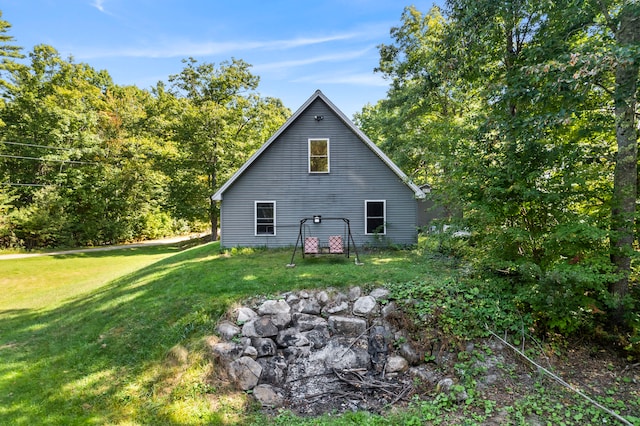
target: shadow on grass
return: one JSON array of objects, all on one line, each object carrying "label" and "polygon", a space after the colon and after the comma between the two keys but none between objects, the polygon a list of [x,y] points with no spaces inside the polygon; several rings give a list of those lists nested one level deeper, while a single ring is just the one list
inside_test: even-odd
[{"label": "shadow on grass", "polygon": [[[3,312],[0,327],[0,414],[3,424],[72,424],[89,422],[93,419],[117,421],[127,417],[146,419],[150,416],[139,406],[132,413],[126,399],[136,397],[135,393],[128,395],[121,387],[135,383],[135,379],[153,359],[162,358],[163,352],[185,337],[184,328],[177,325],[183,317],[201,303],[198,296],[205,297],[206,289],[198,286],[191,287],[178,277],[190,270],[198,275],[205,275],[203,270],[196,273],[199,258],[206,258],[218,248],[214,244],[179,253],[179,248],[172,248],[177,254],[148,266],[52,310],[12,310]],[[166,247],[119,249],[116,256],[134,256],[143,251],[167,251]],[[60,261],[71,257],[102,257],[115,256],[117,252],[90,252],[59,256]]]},{"label": "shadow on grass", "polygon": [[[0,417],[6,424],[72,424],[129,422],[149,424],[214,423],[222,421],[214,409],[202,408],[195,415],[199,420],[181,419],[168,405],[176,403],[177,396],[160,390],[158,365],[163,363],[169,350],[177,345],[194,348],[202,344],[202,337],[212,334],[215,323],[234,301],[260,294],[272,294],[293,289],[369,283],[379,284],[386,273],[400,279],[411,279],[421,270],[410,262],[389,262],[380,267],[355,267],[352,259],[328,257],[299,260],[297,268],[286,268],[291,251],[265,250],[238,256],[221,253],[217,242],[186,250],[141,269],[52,310],[4,312],[0,317],[0,360]],[[188,397],[196,401],[205,401],[206,389],[196,390]],[[110,252],[78,253],[78,256],[109,256]],[[135,248],[123,254],[135,255]],[[389,270],[392,263],[397,270]]]}]

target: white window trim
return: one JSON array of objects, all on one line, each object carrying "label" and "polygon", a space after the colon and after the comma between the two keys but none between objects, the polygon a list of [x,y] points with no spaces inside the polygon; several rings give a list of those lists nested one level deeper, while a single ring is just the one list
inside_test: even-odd
[{"label": "white window trim", "polygon": [[[276,201],[272,200],[255,200],[254,203],[254,236],[259,237],[269,237],[276,236],[276,207]],[[269,203],[273,204],[273,234],[258,234],[258,228],[257,205],[260,203]]]},{"label": "white window trim", "polygon": [[[326,174],[330,173],[330,163],[331,165],[330,156],[331,158],[330,151],[330,138],[308,138],[308,174]],[[327,171],[311,171],[311,141],[326,141],[327,145]]]},{"label": "white window trim", "polygon": [[[365,235],[386,235],[387,218],[386,205],[386,200],[372,200],[364,200],[364,231]],[[367,233],[367,223],[368,219],[367,210],[367,205],[371,202],[379,202],[383,203],[383,232],[379,233]]]}]

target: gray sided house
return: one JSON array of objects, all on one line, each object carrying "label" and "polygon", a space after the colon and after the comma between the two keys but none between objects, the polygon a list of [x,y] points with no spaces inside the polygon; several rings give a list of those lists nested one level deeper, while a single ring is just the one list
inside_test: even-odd
[{"label": "gray sided house", "polygon": [[346,236],[346,223],[341,220],[328,220],[328,218],[345,218],[349,220],[353,240],[357,246],[385,243],[404,245],[413,244],[417,242],[418,211],[425,194],[361,131],[318,89],[281,127],[211,198],[220,202],[221,242],[222,247],[245,246],[283,247],[296,245],[302,219],[320,215],[323,219],[320,224],[309,220],[303,224],[305,236],[317,237],[321,246],[327,246],[330,237],[338,235]]}]

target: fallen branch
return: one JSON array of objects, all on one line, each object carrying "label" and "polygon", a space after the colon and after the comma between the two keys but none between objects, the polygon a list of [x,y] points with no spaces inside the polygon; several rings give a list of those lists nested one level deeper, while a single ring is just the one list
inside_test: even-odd
[{"label": "fallen branch", "polygon": [[412,385],[402,385],[398,383],[382,381],[371,377],[365,377],[357,371],[345,371],[341,372],[335,369],[334,370],[335,375],[342,381],[357,389],[361,389],[378,390],[395,397],[394,404],[412,390]]},{"label": "fallen branch", "polygon": [[627,425],[633,426],[633,424],[621,416],[610,409],[602,405],[571,385],[555,374],[540,365],[531,359],[517,348],[512,345],[504,339],[499,336],[495,333],[485,324],[485,327],[490,334],[509,347],[519,355],[535,366],[557,382],[579,395],[597,407],[601,409]]}]

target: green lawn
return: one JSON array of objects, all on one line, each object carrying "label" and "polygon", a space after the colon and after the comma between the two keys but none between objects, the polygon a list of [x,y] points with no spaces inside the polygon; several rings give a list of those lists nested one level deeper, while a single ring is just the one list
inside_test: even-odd
[{"label": "green lawn", "polygon": [[[331,425],[373,425],[422,424],[429,418],[436,424],[448,424],[452,418],[459,424],[474,424],[469,419],[496,413],[495,404],[480,398],[461,405],[441,393],[431,401],[418,402],[412,410],[383,417],[361,412],[315,419],[298,418],[285,411],[271,420],[258,413],[247,394],[230,389],[217,379],[207,340],[221,316],[234,304],[255,295],[271,295],[294,289],[351,286],[373,287],[386,284],[410,298],[416,289],[427,305],[435,303],[441,311],[437,324],[447,333],[477,332],[487,314],[494,323],[502,319],[501,329],[507,329],[509,315],[519,318],[489,283],[460,278],[450,263],[417,250],[378,251],[361,256],[364,266],[354,265],[354,258],[328,257],[301,260],[298,256],[296,268],[287,268],[292,251],[237,249],[221,252],[216,242],[185,250],[177,245],[0,261],[0,425],[84,425],[89,424],[148,425],[244,424]],[[540,387],[507,408],[513,419],[524,419],[522,412],[539,412],[571,424],[583,424],[579,417],[602,419],[602,415],[586,403],[546,387]],[[640,406],[640,401],[613,400],[614,393],[607,396],[624,411]],[[475,377],[469,375],[468,391],[473,393]],[[558,401],[573,401],[572,412]]]},{"label": "green lawn", "polygon": [[436,263],[421,262],[414,251],[390,251],[362,256],[363,266],[354,265],[353,259],[328,257],[304,260],[296,258],[297,268],[285,268],[292,253],[288,250],[233,250],[224,254],[215,242],[180,252],[176,247],[156,247],[4,261],[0,262],[2,298],[0,304],[0,424],[242,424],[245,420],[243,413],[248,400],[245,395],[213,388],[206,380],[212,373],[205,338],[213,333],[214,324],[233,303],[257,294],[272,294],[296,288],[338,287],[355,284],[375,286],[390,281],[404,282],[439,273]]},{"label": "green lawn", "polygon": [[22,259],[0,260],[0,287],[2,291],[0,298],[0,311],[15,310],[29,310],[55,307],[65,300],[95,289],[117,278],[140,269],[178,251],[177,246],[156,246],[150,247],[123,249],[112,251],[101,251],[80,253],[71,255],[32,257]]}]

